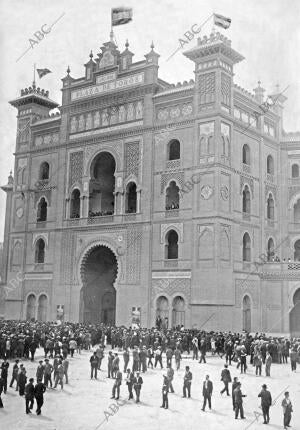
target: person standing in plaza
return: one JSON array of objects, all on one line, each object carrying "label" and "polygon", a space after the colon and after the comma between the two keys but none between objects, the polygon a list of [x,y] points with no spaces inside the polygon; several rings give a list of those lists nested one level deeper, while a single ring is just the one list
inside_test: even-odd
[{"label": "person standing in plaza", "polygon": [[55,389],[59,383],[61,387],[61,390],[63,390],[63,385],[64,369],[61,359],[58,364],[57,370],[55,378],[55,383],[53,388]]},{"label": "person standing in plaza", "polygon": [[53,367],[51,363],[49,363],[49,359],[47,357],[45,360],[44,378],[44,383],[46,387],[48,387],[48,383],[50,383],[50,387],[52,388],[52,381],[51,376],[53,371]]},{"label": "person standing in plaza", "polygon": [[118,354],[119,353],[115,353],[115,355],[112,362],[112,377],[115,378],[116,376],[116,374],[119,370],[119,364],[120,360]]},{"label": "person standing in plaza", "polygon": [[133,365],[132,366],[132,372],[135,372],[139,370],[139,353],[138,348],[135,344],[133,351],[132,352]]},{"label": "person standing in plaza", "polygon": [[150,346],[147,351],[148,363],[148,369],[151,365],[152,370],[153,368],[153,364],[152,360],[154,357],[153,349],[152,346]]},{"label": "person standing in plaza", "polygon": [[258,353],[254,356],[254,360],[255,370],[256,376],[261,376],[262,366],[262,358],[260,354]]},{"label": "person standing in plaza", "polygon": [[289,397],[289,392],[285,392],[284,394],[284,398],[282,401],[283,412],[284,424],[284,429],[287,429],[289,426],[290,428],[291,415],[293,411],[292,405],[291,401]]},{"label": "person standing in plaza", "polygon": [[112,365],[114,358],[113,353],[112,355],[112,351],[109,351],[107,364],[108,368],[108,378],[114,377],[112,375]]},{"label": "person standing in plaza", "polygon": [[189,399],[191,396],[191,387],[192,377],[192,373],[190,370],[189,366],[186,366],[186,369],[184,377],[183,390],[183,396],[184,398],[188,396]]},{"label": "person standing in plaza", "polygon": [[140,366],[143,373],[145,373],[147,370],[147,353],[146,346],[144,345],[141,350],[139,354],[140,362]]},{"label": "person standing in plaza", "polygon": [[241,374],[246,373],[247,365],[247,355],[245,346],[243,345],[240,352],[240,356]]},{"label": "person standing in plaza", "polygon": [[34,388],[34,394],[36,401],[37,405],[36,414],[39,415],[41,414],[41,409],[43,405],[44,401],[44,394],[46,390],[46,387],[42,381],[43,380],[38,380],[37,383]]},{"label": "person standing in plaza", "polygon": [[298,356],[296,348],[291,348],[290,354],[288,355],[290,355],[290,359],[291,367],[292,372],[296,372],[297,364],[297,360]]},{"label": "person standing in plaza", "polygon": [[127,369],[126,382],[128,389],[129,397],[128,401],[129,400],[133,399],[133,387],[134,373],[129,369]]},{"label": "person standing in plaza", "polygon": [[140,401],[140,395],[141,389],[143,382],[143,381],[142,377],[141,377],[139,372],[136,372],[136,377],[134,377],[133,381],[133,385],[136,395],[136,403],[139,403]]},{"label": "person standing in plaza", "polygon": [[198,360],[198,340],[196,336],[192,339],[192,345],[193,355],[192,359],[194,360],[194,359]]},{"label": "person standing in plaza", "polygon": [[26,371],[22,363],[19,368],[18,379],[19,395],[22,396],[24,395],[25,391],[26,381],[27,383]]},{"label": "person standing in plaza", "polygon": [[68,383],[68,373],[69,365],[69,361],[66,357],[62,362],[62,365],[64,370],[64,374],[66,382],[67,385]]},{"label": "person standing in plaza", "polygon": [[71,338],[69,342],[69,347],[70,351],[71,357],[72,359],[74,355],[74,352],[77,348],[77,343],[75,339],[73,338]]},{"label": "person standing in plaza", "polygon": [[168,386],[172,394],[173,392],[174,394],[174,389],[172,383],[174,376],[174,371],[170,364],[167,367],[167,372]]},{"label": "person standing in plaza", "polygon": [[1,377],[3,381],[3,391],[5,395],[7,391],[7,383],[8,373],[9,363],[5,357],[4,360],[4,361],[1,366]]},{"label": "person standing in plaza", "polygon": [[36,379],[37,381],[42,380],[43,380],[44,374],[44,369],[43,360],[41,360],[40,359],[39,364],[36,371]]},{"label": "person standing in plaza", "polygon": [[272,362],[272,358],[269,352],[266,353],[265,366],[265,372],[267,377],[270,377],[270,371]]},{"label": "person standing in plaza", "polygon": [[270,420],[269,413],[270,406],[272,405],[272,399],[270,391],[267,390],[267,385],[263,383],[261,392],[257,396],[261,398],[261,404],[263,415],[264,420],[263,424],[268,424]]},{"label": "person standing in plaza", "polygon": [[127,347],[123,353],[124,368],[124,372],[125,374],[128,367],[128,364],[130,359],[130,355],[128,349]]},{"label": "person standing in plaza", "polygon": [[168,368],[168,365],[172,366],[172,363],[173,351],[169,346],[166,351],[166,365]]},{"label": "person standing in plaza", "polygon": [[241,384],[242,383],[238,382],[236,388],[235,388],[233,393],[234,397],[235,413],[235,419],[238,419],[239,411],[240,413],[240,417],[241,419],[245,419],[243,405],[243,397],[246,397],[246,395],[242,394],[241,388]]},{"label": "person standing in plaza", "polygon": [[26,410],[26,414],[32,413],[31,412],[32,407],[33,409],[34,401],[34,384],[33,386],[34,379],[32,378],[30,378],[28,383],[25,388],[25,398]]},{"label": "person standing in plaza", "polygon": [[202,363],[202,360],[205,364],[206,362],[206,357],[205,359],[206,353],[206,346],[205,341],[203,338],[200,342],[200,358],[199,363]]},{"label": "person standing in plaza", "polygon": [[202,392],[203,396],[203,402],[202,411],[205,411],[206,403],[208,401],[209,408],[211,411],[211,398],[213,390],[213,384],[211,380],[210,382],[209,375],[206,375],[206,378],[204,382],[203,383],[203,388]]},{"label": "person standing in plaza", "polygon": [[230,372],[228,369],[228,365],[226,364],[225,363],[224,368],[221,373],[221,382],[222,380],[224,384],[224,388],[220,392],[221,396],[226,390],[227,396],[230,396],[229,391],[229,386],[228,386],[231,381],[232,381]]},{"label": "person standing in plaza", "polygon": [[95,351],[91,357],[90,357],[91,375],[91,379],[93,379],[93,376],[96,380],[97,378],[98,360],[98,357]]},{"label": "person standing in plaza", "polygon": [[154,366],[156,369],[157,363],[160,363],[161,369],[163,368],[162,359],[162,351],[160,346],[159,345],[155,351],[155,362]]},{"label": "person standing in plaza", "polygon": [[169,404],[168,403],[169,383],[168,378],[166,375],[163,375],[164,380],[163,378],[162,395],[162,403],[161,408],[169,409],[168,408]]},{"label": "person standing in plaza", "polygon": [[232,399],[233,411],[235,411],[235,406],[234,395],[234,391],[237,387],[239,382],[237,377],[235,377],[233,378],[232,389]]},{"label": "person standing in plaza", "polygon": [[18,380],[19,364],[18,366],[19,360],[17,360],[19,359],[15,360],[15,365],[14,363],[12,374],[12,378],[10,383],[10,387],[14,387],[13,386],[14,381],[16,381],[16,391],[18,391]]},{"label": "person standing in plaza", "polygon": [[4,407],[3,404],[1,397],[1,395],[3,391],[4,383],[3,385],[3,380],[0,375],[0,408],[3,408]]},{"label": "person standing in plaza", "polygon": [[[112,397],[110,398],[118,400],[120,395],[120,387],[122,383],[122,373],[119,369],[118,371],[117,369],[115,378],[116,377],[112,390]],[[117,391],[117,397],[115,397],[116,393]]]},{"label": "person standing in plaza", "polygon": [[176,348],[174,352],[174,353],[176,368],[177,372],[180,368],[180,363],[182,358],[180,349],[179,349],[177,345]]}]

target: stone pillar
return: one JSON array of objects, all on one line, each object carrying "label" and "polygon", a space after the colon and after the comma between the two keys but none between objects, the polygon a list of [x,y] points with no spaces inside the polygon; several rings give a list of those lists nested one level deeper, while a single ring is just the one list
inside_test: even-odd
[{"label": "stone pillar", "polygon": [[67,197],[66,200],[66,205],[65,209],[66,213],[65,214],[65,218],[68,219],[70,218],[70,197]]},{"label": "stone pillar", "polygon": [[141,211],[141,188],[138,188],[137,191],[137,202],[136,213],[140,213]]}]

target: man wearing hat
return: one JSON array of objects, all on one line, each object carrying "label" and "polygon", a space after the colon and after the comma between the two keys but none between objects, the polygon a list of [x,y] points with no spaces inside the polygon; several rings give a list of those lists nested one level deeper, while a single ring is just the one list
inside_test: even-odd
[{"label": "man wearing hat", "polygon": [[183,392],[183,397],[186,397],[186,394],[188,394],[188,398],[192,397],[191,396],[191,388],[192,376],[192,372],[190,372],[190,370],[189,366],[186,366],[186,369],[184,377]]},{"label": "man wearing hat", "polygon": [[237,386],[234,391],[233,393],[234,397],[235,413],[235,419],[238,419],[238,415],[240,411],[240,415],[241,419],[245,419],[244,415],[243,402],[243,397],[246,397],[246,395],[242,394],[241,387],[241,383],[239,382],[237,382]]},{"label": "man wearing hat", "polygon": [[136,372],[136,377],[134,377],[133,381],[133,385],[136,395],[136,403],[139,403],[140,401],[140,393],[143,382],[143,381],[142,377],[141,377],[139,372]]},{"label": "man wearing hat", "polygon": [[52,381],[51,376],[53,371],[53,367],[51,363],[49,363],[49,359],[47,358],[45,359],[44,376],[44,383],[46,387],[48,387],[48,383],[50,383],[50,387],[52,388]]},{"label": "man wearing hat", "polygon": [[270,420],[269,415],[269,410],[272,403],[272,399],[270,391],[267,390],[267,385],[263,383],[261,392],[257,396],[261,398],[261,404],[263,415],[264,420],[263,424],[268,424]]},{"label": "man wearing hat", "polygon": [[40,360],[39,363],[38,368],[37,366],[36,377],[37,381],[42,380],[43,380],[44,376],[44,369],[43,360]]},{"label": "man wearing hat", "polygon": [[221,373],[221,382],[222,380],[224,384],[224,388],[220,392],[221,395],[226,391],[228,397],[229,395],[230,397],[228,385],[231,381],[231,376],[227,363],[226,365],[225,363],[224,368]]},{"label": "man wearing hat", "polygon": [[6,358],[4,358],[4,361],[1,366],[1,377],[3,380],[3,388],[4,394],[6,394],[7,388],[7,384],[8,372],[9,364]]},{"label": "man wearing hat", "polygon": [[12,387],[14,382],[15,380],[16,382],[16,391],[18,391],[18,377],[19,365],[18,367],[19,360],[17,359],[16,358],[15,363],[13,367],[12,378],[10,383],[10,387]]},{"label": "man wearing hat", "polygon": [[25,396],[26,410],[26,414],[32,413],[31,412],[32,407],[33,409],[34,401],[34,384],[33,386],[34,379],[32,378],[30,378],[28,383],[25,388]]},{"label": "man wearing hat", "polygon": [[284,429],[287,429],[287,427],[290,427],[291,415],[292,411],[293,413],[292,404],[289,397],[289,392],[285,392],[284,395],[285,396],[283,400],[282,399],[282,403],[284,418]]},{"label": "man wearing hat", "polygon": [[209,409],[211,409],[211,398],[213,390],[213,384],[211,380],[209,379],[209,375],[206,375],[206,378],[204,382],[203,383],[203,389],[202,391],[204,400],[203,401],[202,411],[205,411],[206,403],[208,400]]},{"label": "man wearing hat", "polygon": [[168,408],[168,399],[169,385],[169,381],[167,376],[165,375],[163,375],[164,380],[163,378],[162,395],[162,404],[161,408],[169,409]]}]

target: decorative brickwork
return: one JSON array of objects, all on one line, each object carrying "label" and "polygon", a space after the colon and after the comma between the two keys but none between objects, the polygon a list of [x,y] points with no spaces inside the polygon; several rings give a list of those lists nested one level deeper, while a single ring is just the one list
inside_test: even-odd
[{"label": "decorative brickwork", "polygon": [[78,151],[70,153],[69,170],[69,186],[71,187],[74,183],[79,182],[81,182],[83,173],[83,151]]}]

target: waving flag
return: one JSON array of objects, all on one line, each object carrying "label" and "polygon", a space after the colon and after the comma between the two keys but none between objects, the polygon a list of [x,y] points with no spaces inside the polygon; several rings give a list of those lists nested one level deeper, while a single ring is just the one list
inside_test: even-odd
[{"label": "waving flag", "polygon": [[49,69],[45,68],[43,69],[37,69],[38,74],[40,79],[44,76],[49,73],[52,73]]},{"label": "waving flag", "polygon": [[132,8],[122,7],[118,7],[120,8],[112,8],[111,14],[112,16],[112,26],[115,26],[125,24],[131,21],[132,19]]},{"label": "waving flag", "polygon": [[221,27],[225,29],[228,29],[231,23],[231,19],[218,14],[214,14],[214,24]]}]

